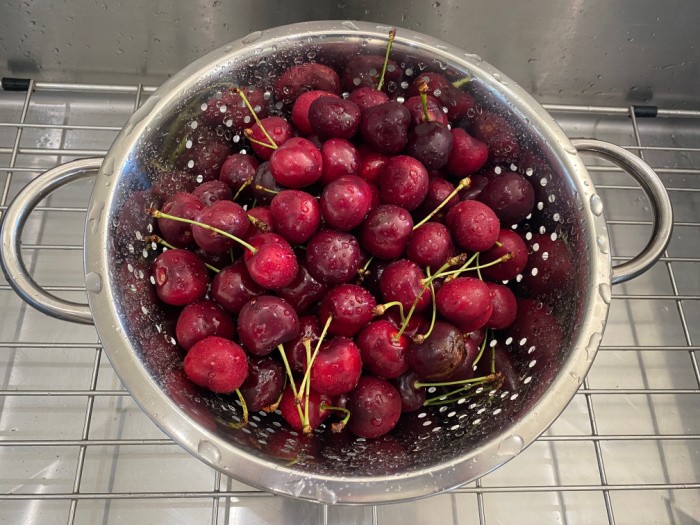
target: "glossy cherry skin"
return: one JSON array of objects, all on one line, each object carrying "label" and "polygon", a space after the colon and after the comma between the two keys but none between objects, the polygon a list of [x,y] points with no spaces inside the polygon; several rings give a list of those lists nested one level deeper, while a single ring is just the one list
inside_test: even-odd
[{"label": "glossy cherry skin", "polygon": [[448,119],[446,113],[442,110],[442,106],[436,98],[429,95],[427,97],[428,121],[425,117],[421,97],[419,95],[408,98],[405,102],[405,105],[409,110],[411,117],[411,125],[415,127],[425,122],[429,122],[434,121],[446,125],[448,124]]},{"label": "glossy cherry skin", "polygon": [[346,283],[355,278],[360,265],[360,247],[355,237],[347,233],[327,230],[316,233],[307,244],[306,257],[306,266],[309,273],[320,282],[329,286]]},{"label": "glossy cherry skin", "polygon": [[496,213],[502,225],[509,226],[518,223],[533,211],[535,200],[535,195],[533,187],[525,177],[515,172],[509,171],[492,178],[477,199],[490,207]]},{"label": "glossy cherry skin", "polygon": [[244,240],[249,241],[250,238],[261,233],[275,233],[276,229],[274,219],[271,210],[269,206],[258,205],[246,211],[250,219],[251,215],[257,221],[255,222],[251,221],[245,236]]},{"label": "glossy cherry skin", "polygon": [[418,160],[428,169],[435,170],[440,169],[447,165],[453,142],[453,137],[448,127],[444,124],[434,121],[421,123],[410,130],[409,134],[407,148],[407,153]]},{"label": "glossy cherry skin", "polygon": [[156,292],[160,300],[167,304],[178,306],[183,306],[202,298],[206,293],[208,286],[208,273],[204,262],[193,253],[183,249],[173,249],[165,251],[155,259],[151,267],[151,273],[155,280]]},{"label": "glossy cherry skin", "polygon": [[471,136],[463,128],[452,128],[451,133],[453,138],[453,142],[446,167],[447,172],[451,175],[460,179],[471,174],[475,173],[482,168],[488,159],[488,148],[487,144]]},{"label": "glossy cherry skin", "polygon": [[[217,201],[205,208],[196,216],[195,220],[226,232],[240,239],[246,234],[249,226],[249,220],[245,211],[240,205],[231,201]],[[239,243],[235,240],[208,229],[193,224],[192,229],[193,237],[198,246],[208,253],[217,254],[223,253]]]},{"label": "glossy cherry skin", "polygon": [[[422,218],[427,216],[437,208],[455,189],[455,185],[443,178],[441,172],[432,172],[429,179],[428,190],[425,198],[421,204],[414,212],[416,216]],[[435,222],[443,222],[448,211],[460,201],[459,196],[455,195],[447,201],[447,203],[435,214],[431,217],[430,221]]]},{"label": "glossy cherry skin", "polygon": [[393,324],[386,320],[379,319],[365,326],[355,339],[360,351],[363,365],[369,373],[387,379],[397,378],[408,370],[408,365],[406,359],[406,352],[410,342],[407,336],[403,335],[397,338],[398,330]]},{"label": "glossy cherry skin", "polygon": [[486,264],[494,261],[509,253],[513,255],[513,258],[488,267],[481,270],[483,277],[488,280],[495,281],[507,281],[514,278],[524,270],[528,262],[528,252],[527,247],[521,237],[510,229],[500,229],[497,240],[502,246],[495,245],[487,251],[481,253],[480,258],[480,264]]},{"label": "glossy cherry skin", "polygon": [[206,206],[208,206],[219,200],[230,200],[233,196],[230,187],[219,180],[214,180],[205,182],[193,190],[193,195],[201,201]]},{"label": "glossy cherry skin", "polygon": [[381,169],[389,158],[388,156],[374,151],[363,143],[358,149],[360,156],[360,165],[358,175],[369,183],[374,184],[378,182]]},{"label": "glossy cherry skin", "polygon": [[410,122],[410,113],[404,105],[394,101],[389,102],[368,108],[362,114],[360,126],[360,133],[364,141],[376,151],[380,153],[394,155],[400,153],[406,146],[408,139],[408,129]]},{"label": "glossy cherry skin", "polygon": [[413,96],[419,95],[418,89],[423,81],[428,87],[428,95],[433,96],[439,101],[441,105],[447,109],[447,115],[450,121],[456,122],[464,117],[468,117],[474,113],[475,103],[472,96],[458,88],[455,88],[442,74],[433,72],[420,73],[415,79],[409,88],[408,95]]},{"label": "glossy cherry skin", "polygon": [[371,107],[379,105],[389,101],[389,98],[387,94],[370,87],[361,87],[351,91],[349,95],[348,99],[356,104],[362,112]]},{"label": "glossy cherry skin", "polygon": [[[465,346],[465,356],[458,366],[449,376],[444,379],[444,382],[463,381],[474,377],[474,362],[480,350],[479,344],[475,338],[468,336],[464,336]],[[446,388],[455,389],[459,388],[459,385],[454,385]],[[486,359],[486,353],[484,353],[480,359]]]},{"label": "glossy cherry skin", "polygon": [[345,139],[339,138],[332,138],[322,143],[321,150],[322,162],[323,166],[320,180],[321,184],[326,185],[335,180],[343,176],[352,175],[357,175],[361,167],[361,159],[359,151],[352,143]]},{"label": "glossy cherry skin", "polygon": [[385,268],[380,279],[380,286],[384,300],[388,302],[397,301],[401,303],[406,316],[415,303],[415,312],[424,312],[431,305],[431,294],[428,288],[424,289],[423,282],[425,275],[419,266],[415,263],[406,259],[402,259],[393,262]]},{"label": "glossy cherry skin", "polygon": [[327,286],[316,280],[308,271],[305,263],[300,263],[298,272],[294,279],[291,283],[277,291],[278,295],[288,301],[295,309],[299,313],[304,313],[316,305],[325,295],[327,291]]},{"label": "glossy cherry skin", "polygon": [[370,322],[374,316],[374,310],[376,306],[376,301],[369,291],[360,286],[352,284],[341,284],[331,289],[321,302],[320,323],[324,326],[329,317],[333,317],[327,332],[336,335],[350,337],[354,336],[359,330]]},{"label": "glossy cherry skin", "polygon": [[213,278],[211,289],[211,297],[228,312],[234,314],[238,314],[243,306],[254,297],[265,294],[265,289],[259,286],[250,276],[243,260],[239,260],[234,263],[224,268]]},{"label": "glossy cherry skin", "polygon": [[489,288],[491,295],[491,299],[493,307],[491,315],[484,326],[495,329],[503,329],[509,327],[515,319],[517,314],[517,307],[516,298],[512,291],[507,287],[503,285],[494,283],[486,283]]},{"label": "glossy cherry skin", "polygon": [[281,363],[269,357],[262,358],[250,358],[248,365],[248,376],[241,386],[240,391],[246,401],[249,412],[257,412],[274,404],[279,398],[283,389],[285,378],[285,372]]},{"label": "glossy cherry skin", "polygon": [[231,189],[234,195],[239,191],[243,184],[248,183],[241,193],[241,197],[249,197],[252,193],[252,188],[250,184],[260,163],[253,155],[237,153],[230,156],[225,160],[221,167],[219,174],[219,180],[227,184]]},{"label": "glossy cherry skin", "polygon": [[379,175],[379,186],[383,203],[400,206],[410,211],[415,209],[423,202],[428,192],[429,178],[427,170],[419,161],[412,157],[404,155],[399,155],[388,160],[383,167]]},{"label": "glossy cherry skin", "polygon": [[373,256],[383,259],[391,260],[400,257],[404,252],[411,235],[413,226],[413,221],[408,211],[401,207],[392,205],[381,205],[369,212],[361,227],[359,238],[364,249]]},{"label": "glossy cherry skin", "polygon": [[[283,145],[294,136],[294,131],[291,125],[283,117],[274,116],[261,119],[261,124],[278,148]],[[250,142],[251,147],[257,156],[264,161],[270,160],[275,149],[269,147],[270,141],[263,132],[259,124],[255,123],[250,128],[252,132],[251,138],[258,142]]]},{"label": "glossy cherry skin", "polygon": [[366,375],[361,377],[356,388],[351,392],[348,407],[352,415],[348,424],[349,430],[357,436],[367,438],[376,438],[390,432],[396,425],[400,417],[402,404],[400,395],[394,386],[384,379],[372,376]]},{"label": "glossy cherry skin", "polygon": [[208,300],[201,300],[187,305],[181,312],[178,318],[176,326],[176,336],[178,343],[183,349],[188,350],[197,342],[209,336],[216,336],[228,339],[233,339],[235,335],[235,325],[230,317],[218,304]]},{"label": "glossy cherry skin", "polygon": [[303,93],[316,90],[324,91],[340,95],[342,91],[340,78],[336,72],[330,67],[317,63],[304,63],[302,64],[293,66],[287,69],[278,77],[274,87],[275,94],[275,98],[285,104],[289,104],[296,100]]},{"label": "glossy cherry skin", "polygon": [[309,112],[309,119],[312,127],[317,134],[322,138],[338,138],[349,139],[353,137],[357,131],[360,123],[361,110],[353,101],[336,97],[323,96],[317,99],[310,105]]},{"label": "glossy cherry skin", "polygon": [[[163,212],[174,216],[192,220],[204,209],[205,205],[195,196],[189,193],[179,192],[170,197],[161,208]],[[182,248],[186,247],[192,243],[193,239],[191,225],[170,219],[158,218],[158,227],[163,238],[169,243],[177,247]]]},{"label": "glossy cherry skin", "polygon": [[470,332],[484,326],[490,317],[493,310],[490,289],[484,282],[472,277],[459,277],[443,284],[437,292],[436,297],[436,305],[439,313],[446,319],[464,332]]},{"label": "glossy cherry skin", "polygon": [[[254,253],[246,249],[244,253],[244,260],[251,278],[259,285],[267,289],[276,290],[288,286],[294,279],[298,271],[298,263],[295,255],[288,242],[276,234],[266,233],[251,237],[249,241],[258,250]],[[275,242],[268,242],[260,237],[275,235]]]},{"label": "glossy cherry skin", "polygon": [[465,358],[465,345],[463,335],[454,325],[437,320],[431,333],[422,343],[411,342],[407,354],[407,360],[411,369],[423,380],[439,380],[449,376]]},{"label": "glossy cherry skin", "polygon": [[337,179],[329,183],[324,189],[320,199],[320,207],[325,221],[330,227],[342,231],[351,231],[361,224],[371,207],[372,194],[369,185],[358,176],[348,175]]},{"label": "glossy cherry skin", "polygon": [[469,200],[462,201],[451,209],[447,214],[446,221],[448,227],[456,244],[462,249],[473,252],[480,252],[491,248],[497,240],[500,229],[500,223],[494,212],[487,206],[477,201]]},{"label": "glossy cherry skin", "polygon": [[301,244],[307,241],[317,230],[321,221],[321,209],[317,201],[311,194],[297,190],[285,190],[274,196],[270,205],[270,209],[277,232],[292,244]]},{"label": "glossy cherry skin", "polygon": [[339,98],[338,95],[325,91],[316,90],[303,93],[294,101],[291,117],[295,127],[303,135],[310,135],[314,133],[314,130],[309,119],[309,109],[312,103],[317,99],[324,96]]},{"label": "glossy cherry skin", "polygon": [[[297,432],[301,432],[304,430],[299,412],[300,406],[303,414],[308,396],[308,408],[309,426],[311,430],[315,429],[329,417],[330,411],[322,406],[332,406],[332,396],[321,394],[312,389],[307,397],[305,393],[301,397],[301,403],[297,405],[291,386],[289,384],[284,391],[279,405],[279,409],[282,416],[290,427]],[[297,389],[301,385],[296,385]]]},{"label": "glossy cherry skin", "polygon": [[192,347],[186,356],[184,362],[184,371],[188,378],[196,384],[215,393],[231,393],[240,387],[246,378],[248,373],[247,357],[242,348],[228,339],[212,336],[201,340]]},{"label": "glossy cherry skin", "polygon": [[336,337],[322,345],[313,363],[310,373],[310,383],[312,388],[319,393],[334,396],[350,392],[355,388],[362,373],[362,362],[359,350],[351,338]]},{"label": "glossy cherry skin", "polygon": [[426,392],[425,388],[416,388],[415,383],[420,380],[419,376],[414,372],[410,371],[397,378],[393,383],[400,395],[402,404],[402,413],[414,412],[422,408],[426,398]]},{"label": "glossy cherry skin", "polygon": [[455,254],[455,250],[451,237],[447,228],[442,224],[435,222],[428,222],[414,230],[408,244],[406,254],[409,259],[421,267],[430,267],[433,272],[437,271],[447,260]]},{"label": "glossy cherry skin", "polygon": [[252,299],[242,308],[238,318],[238,333],[242,344],[248,353],[258,356],[265,356],[271,353],[278,345],[294,339],[298,335],[299,329],[299,321],[297,315],[291,305],[283,299],[272,296],[261,296]]},{"label": "glossy cherry skin", "polygon": [[475,116],[471,127],[472,135],[478,139],[486,143],[489,147],[489,162],[508,164],[518,161],[521,150],[519,142],[515,133],[512,127],[505,118],[495,113],[485,111]]},{"label": "glossy cherry skin", "polygon": [[298,189],[311,185],[320,179],[322,172],[322,157],[320,151],[307,139],[296,137],[286,141],[284,145],[274,151],[270,158],[270,172],[278,183],[285,187]]}]

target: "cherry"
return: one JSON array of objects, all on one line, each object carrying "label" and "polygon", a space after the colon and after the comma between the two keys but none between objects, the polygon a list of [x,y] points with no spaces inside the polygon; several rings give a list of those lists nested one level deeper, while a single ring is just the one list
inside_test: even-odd
[{"label": "cherry", "polygon": [[439,169],[447,165],[453,142],[453,137],[448,127],[444,124],[434,121],[422,123],[412,128],[409,134],[407,148],[407,153],[419,161],[428,169]]},{"label": "cherry", "polygon": [[[179,192],[170,197],[163,206],[162,210],[168,214],[192,220],[196,217],[199,212],[204,209],[204,204],[196,197],[189,193]],[[177,221],[170,219],[158,218],[158,227],[163,238],[169,243],[179,248],[184,248],[191,244],[192,240],[192,230],[190,224]]]},{"label": "cherry", "polygon": [[257,122],[250,127],[250,132],[246,132],[246,136],[251,140],[251,147],[257,156],[261,159],[265,161],[269,160],[275,150],[273,146],[263,130],[264,129],[273,141],[275,146],[279,148],[294,136],[294,130],[287,120],[281,117],[274,116],[261,119],[262,128]]},{"label": "cherry", "polygon": [[417,126],[425,122],[434,121],[446,126],[448,123],[448,119],[446,113],[442,110],[442,106],[437,99],[431,96],[427,96],[426,101],[426,105],[429,118],[426,121],[425,113],[420,96],[414,96],[409,98],[405,101],[405,105],[409,111],[411,116],[411,126]]},{"label": "cherry", "polygon": [[376,301],[369,291],[360,286],[352,284],[341,284],[331,289],[321,302],[320,315],[321,324],[326,324],[328,318],[333,317],[327,331],[332,334],[341,336],[352,337],[373,318]]},{"label": "cherry", "polygon": [[520,154],[520,146],[514,131],[506,119],[500,115],[492,112],[484,111],[483,113],[477,114],[473,120],[471,128],[472,135],[478,139],[486,143],[489,147],[489,158],[491,162],[498,163],[505,163],[509,164],[517,161]]},{"label": "cherry", "polygon": [[396,425],[400,417],[402,404],[400,395],[394,386],[386,380],[376,377],[366,375],[361,377],[356,387],[349,396],[348,408],[352,414],[348,424],[349,431],[358,436],[365,438],[376,438],[390,432]]},{"label": "cherry", "polygon": [[[219,180],[227,184],[235,195],[241,190],[241,197],[248,197],[253,194],[251,185],[257,169],[259,165],[259,161],[254,156],[238,153],[230,156],[225,160],[221,167],[219,174]],[[245,184],[245,188],[241,189]]]},{"label": "cherry", "polygon": [[[350,59],[342,73],[342,84],[344,89],[348,91],[364,88],[371,88],[373,91],[382,92],[376,89],[384,64],[385,59],[384,56],[370,55],[360,55]],[[388,91],[395,90],[402,80],[403,72],[393,60],[388,60],[386,65],[385,82],[384,89]]]},{"label": "cherry", "polygon": [[304,63],[302,64],[293,66],[284,71],[278,78],[274,85],[275,98],[285,104],[290,104],[305,92],[317,90],[324,91],[340,95],[342,91],[340,78],[336,72],[330,67],[317,63]]},{"label": "cherry", "polygon": [[506,328],[512,324],[516,317],[517,311],[516,297],[510,289],[504,285],[492,283],[486,283],[490,291],[492,304],[493,308],[492,313],[485,325],[490,328],[498,329],[502,329]]},{"label": "cherry", "polygon": [[[426,333],[429,327],[429,323],[422,315],[414,313],[409,319],[402,335],[412,338],[416,335]],[[401,329],[404,323],[403,319],[401,318],[399,310],[391,308],[384,314],[383,318],[391,323],[397,330],[397,331]]]},{"label": "cherry", "polygon": [[[422,203],[416,211],[416,215],[420,217],[426,217],[448,198],[455,188],[453,184],[443,178],[439,172],[433,172],[429,179],[428,190],[426,197]],[[456,195],[448,200],[439,211],[431,217],[431,221],[440,222],[444,222],[444,217],[449,210],[459,202],[460,198]]]},{"label": "cherry", "polygon": [[219,200],[230,200],[233,195],[231,190],[227,184],[218,180],[213,180],[204,183],[199,186],[193,191],[193,195],[201,201],[206,206],[208,206]]},{"label": "cherry", "polygon": [[285,373],[281,364],[277,361],[269,357],[262,358],[251,358],[248,364],[248,376],[240,387],[240,391],[246,402],[248,409],[252,412],[256,412],[272,406],[276,403],[282,392],[285,379]]},{"label": "cherry", "polygon": [[[474,362],[480,351],[480,344],[472,337],[468,336],[464,336],[465,346],[465,357],[450,375],[443,379],[444,382],[448,382],[465,381],[474,377]],[[446,388],[453,389],[458,388],[458,385],[454,385]],[[485,358],[482,354],[482,359],[486,359]]]},{"label": "cherry", "polygon": [[244,305],[252,298],[264,294],[265,290],[252,280],[242,259],[232,264],[222,269],[213,279],[211,289],[211,297],[228,312],[234,314],[238,314]]},{"label": "cherry", "polygon": [[477,201],[465,200],[451,208],[446,217],[446,222],[456,244],[465,251],[480,252],[491,248],[497,240],[500,229],[498,217],[489,207]]},{"label": "cherry", "polygon": [[179,157],[179,161],[186,172],[190,173],[192,177],[201,177],[202,182],[213,180],[218,178],[221,167],[231,152],[228,145],[222,143],[214,140],[213,142],[195,143],[191,149],[186,150],[184,154]]},{"label": "cherry", "polygon": [[370,190],[371,194],[371,198],[369,211],[376,209],[377,207],[381,205],[381,193],[379,187],[374,184],[368,183]]},{"label": "cherry", "polygon": [[160,300],[169,305],[182,306],[202,298],[206,293],[208,286],[208,274],[205,264],[192,252],[182,249],[172,249],[163,252],[156,258],[151,267],[151,273],[155,280],[156,292]]},{"label": "cherry", "polygon": [[317,99],[324,96],[339,98],[336,94],[318,90],[302,93],[294,102],[291,115],[292,121],[299,132],[303,135],[310,135],[314,133],[314,130],[309,119],[309,109],[312,103]]},{"label": "cherry", "polygon": [[458,367],[465,357],[465,342],[461,332],[454,326],[443,321],[437,320],[429,336],[419,343],[413,341],[409,346],[407,354],[407,361],[412,370],[423,380],[438,380],[446,378]]},{"label": "cherry", "polygon": [[299,329],[299,321],[296,313],[288,302],[278,297],[264,295],[252,299],[241,309],[238,319],[238,332],[242,345],[250,354],[258,356],[265,356],[271,353],[278,345],[294,339],[298,335]]},{"label": "cherry", "polygon": [[[245,211],[239,204],[229,201],[217,201],[200,211],[195,218],[196,221],[216,228],[239,238],[243,237],[247,233],[250,222]],[[217,254],[223,253],[236,245],[236,241],[211,230],[193,224],[192,229],[193,237],[198,246],[208,253]]]},{"label": "cherry", "polygon": [[[216,126],[222,124],[234,130],[239,130],[245,127],[252,119],[252,115],[240,95],[231,88],[222,92],[220,98],[218,94],[208,100],[206,109],[202,113],[202,119],[211,126]],[[248,86],[242,89],[249,102],[259,117],[263,117],[267,116],[269,104],[264,97],[264,90],[253,86]]]},{"label": "cherry", "polygon": [[247,357],[242,348],[230,340],[215,336],[211,336],[197,342],[189,351],[184,360],[184,371],[188,378],[194,383],[215,393],[231,393],[242,385],[248,373]]},{"label": "cherry", "polygon": [[336,337],[322,345],[311,367],[309,380],[312,387],[316,392],[333,396],[348,393],[354,389],[362,373],[362,362],[359,349],[352,340],[342,337]]},{"label": "cherry", "polygon": [[349,95],[348,99],[356,104],[360,110],[362,112],[371,107],[379,105],[389,101],[389,98],[387,94],[372,87],[361,87],[351,91]]},{"label": "cherry", "polygon": [[270,170],[270,162],[268,161],[260,164],[255,174],[253,181],[253,195],[257,203],[263,205],[269,205],[276,194],[286,188],[280,186]]},{"label": "cherry", "polygon": [[411,371],[400,376],[393,382],[401,398],[402,406],[402,413],[414,412],[422,408],[426,398],[426,390],[422,387],[416,387],[415,384],[420,378],[415,372]]},{"label": "cherry", "polygon": [[361,167],[361,159],[358,150],[352,143],[345,139],[339,138],[333,138],[324,142],[321,147],[322,165],[322,173],[320,181],[324,186],[343,176],[352,175],[357,175]]},{"label": "cherry", "polygon": [[459,277],[443,284],[437,292],[436,297],[436,305],[439,313],[446,319],[458,327],[462,332],[469,332],[484,326],[492,314],[493,306],[489,287],[483,282],[478,279],[470,277]]},{"label": "cherry", "polygon": [[324,219],[329,226],[338,230],[347,231],[354,229],[363,221],[370,208],[372,195],[369,185],[360,177],[353,175],[348,175],[337,179],[329,183],[324,189],[320,199],[320,206]]},{"label": "cherry", "polygon": [[303,340],[308,340],[312,352],[321,334],[317,316],[308,315],[299,318],[299,334],[293,339],[287,342],[283,345],[284,351],[291,369],[295,372],[302,373],[306,370],[308,358]]},{"label": "cherry", "polygon": [[356,238],[348,233],[327,230],[318,232],[308,241],[306,253],[306,266],[308,271],[315,279],[324,284],[331,286],[348,282],[355,277],[360,266],[360,248]]},{"label": "cherry", "polygon": [[284,190],[275,196],[271,202],[270,209],[277,232],[292,244],[300,244],[306,242],[317,230],[321,221],[321,211],[318,203],[314,197],[308,193],[297,190]]},{"label": "cherry", "polygon": [[315,279],[307,270],[305,263],[300,263],[298,272],[294,279],[291,283],[277,291],[278,295],[288,301],[295,309],[299,313],[305,312],[318,303],[325,295],[327,291],[327,287]]},{"label": "cherry", "polygon": [[413,228],[413,221],[409,213],[404,208],[393,205],[381,205],[369,212],[361,227],[359,238],[363,248],[373,256],[383,259],[396,259],[404,253]]},{"label": "cherry", "polygon": [[441,105],[447,109],[447,115],[450,121],[456,121],[473,113],[475,104],[474,99],[467,93],[455,87],[441,74],[432,72],[426,72],[419,75],[410,86],[408,94],[412,96],[418,95],[420,86],[424,83],[428,86],[427,94],[435,97],[439,101]]},{"label": "cherry", "polygon": [[[297,404],[291,385],[288,385],[283,392],[279,407],[281,415],[294,431],[307,433],[316,428],[328,418],[330,414],[330,410],[322,407],[332,406],[332,400],[331,396],[319,393],[312,389],[308,396],[304,393],[301,397],[301,403]],[[300,414],[300,408],[307,406],[307,397],[308,399],[308,428],[303,424]],[[275,429],[276,434],[280,429]],[[301,412],[304,412],[304,407]]]},{"label": "cherry", "polygon": [[404,105],[394,101],[390,101],[367,109],[361,115],[360,132],[363,139],[367,144],[380,153],[389,154],[398,154],[404,149],[408,140],[408,129],[410,121],[410,113]]},{"label": "cherry", "polygon": [[309,120],[314,131],[319,134],[322,138],[340,138],[349,139],[353,137],[357,131],[360,123],[361,112],[359,107],[353,102],[349,100],[330,96],[322,96],[311,103],[309,110]]},{"label": "cherry", "polygon": [[506,173],[492,177],[477,199],[490,207],[497,215],[502,224],[507,225],[516,224],[526,218],[533,210],[535,199],[535,194],[532,186],[526,178],[515,172],[506,172]]},{"label": "cherry", "polygon": [[356,343],[360,350],[363,366],[372,374],[387,379],[397,378],[407,371],[406,353],[409,343],[409,338],[405,335],[398,336],[398,329],[391,323],[384,319],[380,319],[365,326],[356,338]]},{"label": "cherry", "polygon": [[289,243],[278,235],[271,233],[261,233],[250,238],[250,244],[258,250],[254,253],[249,250],[244,251],[244,258],[246,266],[251,277],[257,284],[265,288],[275,290],[289,285],[294,279],[298,271],[298,265],[296,257]]},{"label": "cherry", "polygon": [[307,139],[297,137],[287,140],[282,146],[275,150],[270,158],[270,171],[277,182],[283,186],[294,188],[301,188],[311,185],[320,179],[322,172],[322,157],[320,151]]},{"label": "cherry", "polygon": [[178,343],[183,349],[188,350],[197,342],[209,336],[217,336],[232,340],[235,334],[235,325],[231,319],[218,304],[208,300],[201,300],[187,305],[181,312],[178,318],[175,331]]},{"label": "cherry", "polygon": [[500,229],[498,236],[497,241],[501,246],[495,245],[488,250],[481,253],[480,258],[480,264],[487,264],[496,260],[509,253],[514,257],[509,260],[482,269],[481,271],[484,278],[493,281],[507,281],[514,278],[524,270],[528,261],[528,251],[524,242],[521,237],[510,229]]},{"label": "cherry", "polygon": [[453,142],[446,167],[449,174],[455,177],[463,178],[476,172],[483,167],[487,160],[489,152],[488,147],[485,143],[471,136],[463,128],[452,128],[451,133],[453,138]]},{"label": "cherry", "polygon": [[427,169],[416,159],[405,154],[390,158],[385,164],[379,176],[379,185],[382,201],[386,204],[392,204],[400,206],[410,211],[416,209],[423,201],[427,195],[429,180]]},{"label": "cherry", "polygon": [[415,301],[415,312],[419,313],[424,311],[431,305],[431,294],[429,289],[423,290],[425,277],[424,273],[416,263],[405,259],[401,259],[393,262],[385,268],[380,279],[380,286],[384,300],[388,302],[392,302],[397,301],[401,303],[406,315]]},{"label": "cherry", "polygon": [[[249,240],[251,237],[260,233],[274,233],[276,229],[274,219],[270,207],[261,205],[250,208],[247,212],[250,222],[248,229],[244,238],[244,240]],[[256,220],[250,220],[251,217]]]},{"label": "cherry", "polygon": [[358,175],[369,183],[375,184],[378,180],[382,168],[388,159],[388,156],[376,152],[370,149],[365,143],[359,146],[360,164]]},{"label": "cherry", "polygon": [[464,189],[459,192],[459,200],[478,200],[479,196],[483,190],[487,185],[490,180],[486,177],[478,174],[470,176],[470,183],[469,187]]},{"label": "cherry", "polygon": [[407,247],[406,254],[408,258],[419,266],[424,267],[429,267],[433,270],[437,270],[451,257],[455,255],[455,250],[448,229],[442,224],[435,222],[428,222],[413,231]]}]

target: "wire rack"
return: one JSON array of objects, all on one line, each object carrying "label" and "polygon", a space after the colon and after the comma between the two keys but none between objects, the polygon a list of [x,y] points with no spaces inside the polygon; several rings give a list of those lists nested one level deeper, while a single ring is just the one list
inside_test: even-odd
[{"label": "wire rack", "polygon": [[[677,215],[673,239],[661,261],[644,276],[615,288],[603,344],[589,375],[566,411],[538,441],[502,468],[462,488],[419,502],[375,507],[327,507],[274,496],[234,481],[193,458],[170,440],[140,411],[105,359],[94,328],[53,320],[24,305],[4,280],[0,280],[0,523],[381,523],[591,523],[700,523],[700,277],[700,111],[659,111],[655,118],[637,118],[634,108],[550,105],[546,107],[570,136],[595,137],[625,146],[654,166],[668,188]],[[79,157],[104,155],[123,123],[155,88],[139,85],[86,85],[31,82],[26,92],[0,92],[0,213],[28,181],[50,167]],[[49,196],[34,212],[25,229],[23,255],[33,277],[48,290],[74,300],[85,299],[82,266],[82,236],[91,183],[76,183]],[[631,257],[647,243],[652,215],[640,189],[619,169],[588,159],[592,177],[604,201],[615,262]]]}]

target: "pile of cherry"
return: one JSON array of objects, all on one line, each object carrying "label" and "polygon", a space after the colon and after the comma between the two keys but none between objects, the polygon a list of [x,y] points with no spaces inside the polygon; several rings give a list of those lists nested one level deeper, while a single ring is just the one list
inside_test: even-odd
[{"label": "pile of cherry", "polygon": [[[272,99],[262,88],[228,89],[203,105],[196,144],[190,144],[180,160],[201,183],[192,192],[180,191],[167,195],[160,209],[149,209],[159,229],[151,239],[162,247],[150,270],[159,300],[181,309],[176,326],[177,343],[186,352],[183,369],[192,382],[215,393],[237,395],[245,412],[278,410],[293,430],[310,432],[331,417],[333,431],[346,427],[358,437],[375,438],[392,430],[403,412],[453,402],[482,386],[498,386],[504,379],[487,347],[489,330],[506,330],[516,318],[519,303],[509,285],[526,268],[529,252],[523,239],[511,227],[531,214],[536,196],[528,178],[510,168],[521,152],[517,137],[504,118],[494,112],[476,111],[473,97],[438,73],[420,73],[409,86],[406,100],[389,98],[384,81],[397,83],[402,73],[389,56],[393,33],[385,56],[361,56],[351,59],[340,74],[325,64],[306,63],[289,68],[277,78]],[[234,153],[212,130],[217,124],[242,134],[250,151]],[[275,101],[289,116],[269,116]]]}]

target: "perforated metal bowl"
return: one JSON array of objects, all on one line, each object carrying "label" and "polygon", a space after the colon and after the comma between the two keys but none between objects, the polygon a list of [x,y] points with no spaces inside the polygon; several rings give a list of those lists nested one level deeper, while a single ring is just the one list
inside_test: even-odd
[{"label": "perforated metal bowl", "polygon": [[[348,21],[303,23],[255,33],[207,55],[177,74],[156,91],[125,125],[105,159],[86,159],[56,168],[33,181],[7,209],[2,227],[2,264],[10,283],[27,302],[49,315],[84,323],[94,322],[113,367],[143,410],[173,439],[197,457],[242,482],[277,493],[327,503],[364,504],[403,500],[431,495],[473,480],[512,458],[539,436],[568,405],[593,361],[604,330],[612,284],[634,277],[651,266],[669,242],[672,221],[670,201],[656,175],[638,158],[615,146],[588,140],[570,141],[547,113],[520,87],[478,57],[424,35],[399,28],[392,53],[407,82],[427,71],[441,72],[451,80],[471,78],[461,89],[471,92],[477,101],[477,111],[486,108],[507,116],[528,159],[539,159],[536,165],[502,165],[530,176],[539,201],[531,217],[518,227],[525,235],[545,233],[566,243],[575,260],[569,288],[546,290],[561,338],[553,348],[551,330],[536,323],[518,339],[503,339],[500,346],[513,358],[508,381],[502,387],[477,389],[454,404],[432,407],[404,417],[389,438],[366,440],[319,431],[307,437],[288,431],[278,414],[253,413],[249,426],[237,430],[231,424],[240,419],[240,405],[231,397],[208,394],[191,385],[181,374],[181,355],[174,347],[172,316],[155,301],[149,281],[149,250],[144,238],[153,230],[145,209],[173,168],[173,159],[186,148],[206,102],[230,84],[270,87],[279,73],[291,64],[315,61],[339,67],[355,54],[384,54],[389,27]],[[76,305],[47,294],[30,279],[19,256],[20,234],[29,212],[45,195],[67,182],[91,175],[99,169],[90,203],[85,232],[85,276],[89,305]],[[619,165],[638,179],[650,197],[655,214],[654,235],[641,255],[618,268],[612,268],[602,204],[577,151],[597,154]],[[227,138],[234,150],[244,146],[223,120],[216,131]],[[397,97],[404,87],[400,81],[391,87]]]}]

